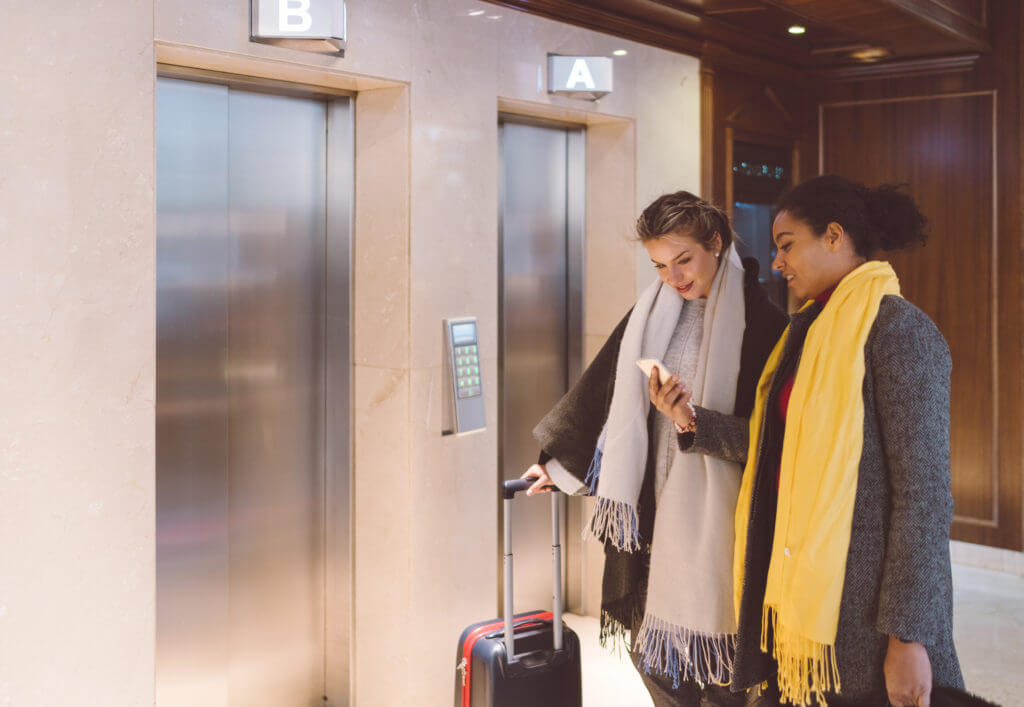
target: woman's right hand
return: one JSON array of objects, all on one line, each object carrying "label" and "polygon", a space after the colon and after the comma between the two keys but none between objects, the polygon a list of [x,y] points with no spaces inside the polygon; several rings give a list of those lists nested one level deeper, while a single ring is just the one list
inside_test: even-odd
[{"label": "woman's right hand", "polygon": [[665,415],[681,428],[685,428],[689,423],[692,416],[692,408],[688,405],[693,393],[685,385],[681,383],[678,376],[672,375],[665,385],[661,385],[659,372],[657,366],[653,366],[649,381],[649,398],[658,410]]},{"label": "woman's right hand", "polygon": [[545,466],[541,464],[533,464],[520,478],[525,479],[534,478],[538,480],[525,492],[529,497],[537,493],[549,492],[554,486],[554,484],[547,472]]}]

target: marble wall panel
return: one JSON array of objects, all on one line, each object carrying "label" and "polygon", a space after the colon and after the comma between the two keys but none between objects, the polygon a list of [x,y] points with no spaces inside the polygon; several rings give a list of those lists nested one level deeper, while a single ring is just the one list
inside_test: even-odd
[{"label": "marble wall panel", "polygon": [[4,363],[0,379],[0,508],[0,705],[137,705],[151,703],[154,683],[154,458],[155,270],[152,5],[124,1],[65,3],[56,13],[26,2],[6,5],[0,36],[4,69],[0,76],[0,234],[5,252],[0,264],[0,349]]}]

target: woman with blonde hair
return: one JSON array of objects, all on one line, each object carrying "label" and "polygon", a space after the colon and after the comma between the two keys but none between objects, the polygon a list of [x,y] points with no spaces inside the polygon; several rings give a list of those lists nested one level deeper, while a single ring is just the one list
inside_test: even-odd
[{"label": "woman with blonde hair", "polygon": [[[731,597],[734,512],[742,467],[709,455],[681,452],[693,434],[691,400],[721,414],[748,416],[753,405],[754,387],[765,360],[785,324],[785,315],[771,302],[757,279],[757,260],[738,258],[728,220],[721,210],[685,191],[661,196],[643,211],[636,230],[660,278],[651,284],[617,327],[580,379],[533,431],[543,450],[540,461],[523,475],[537,478],[531,493],[553,483],[564,491],[598,496],[589,531],[605,544],[601,626],[602,643],[619,636],[631,638],[631,655],[656,705],[744,705],[745,697],[730,695],[736,626]],[[656,369],[648,379],[636,365],[638,359],[661,359],[674,376],[662,386]]]}]

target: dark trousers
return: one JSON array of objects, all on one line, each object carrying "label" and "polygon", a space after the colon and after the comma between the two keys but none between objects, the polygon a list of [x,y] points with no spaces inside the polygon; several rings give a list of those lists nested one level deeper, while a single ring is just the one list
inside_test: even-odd
[{"label": "dark trousers", "polygon": [[695,682],[682,679],[678,688],[673,688],[671,677],[647,673],[639,663],[637,653],[630,652],[631,659],[652,699],[655,707],[744,707],[747,703],[746,693],[732,693],[728,686],[710,685],[702,688]]}]

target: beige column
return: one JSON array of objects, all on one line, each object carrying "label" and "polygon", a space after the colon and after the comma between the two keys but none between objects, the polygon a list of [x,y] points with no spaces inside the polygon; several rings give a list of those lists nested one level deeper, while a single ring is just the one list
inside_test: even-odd
[{"label": "beige column", "polygon": [[154,84],[152,3],[111,0],[107,2],[5,3],[0,35],[3,69],[0,73],[0,343],[3,365],[0,377],[0,662],[0,705],[136,707],[152,703],[154,683],[154,373],[155,351]]}]

